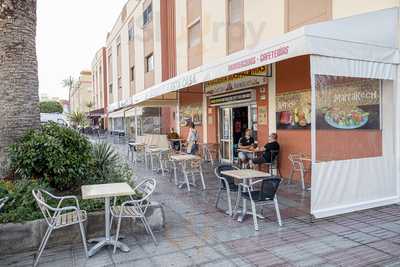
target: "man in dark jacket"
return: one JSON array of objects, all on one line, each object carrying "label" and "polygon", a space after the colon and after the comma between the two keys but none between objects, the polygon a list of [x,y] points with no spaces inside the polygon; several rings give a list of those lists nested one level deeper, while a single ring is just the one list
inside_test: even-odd
[{"label": "man in dark jacket", "polygon": [[264,146],[265,150],[263,154],[263,155],[258,158],[252,160],[252,163],[257,165],[258,164],[268,163],[272,163],[278,155],[279,153],[280,148],[279,144],[277,140],[278,137],[276,133],[272,133],[269,137],[269,142]]}]

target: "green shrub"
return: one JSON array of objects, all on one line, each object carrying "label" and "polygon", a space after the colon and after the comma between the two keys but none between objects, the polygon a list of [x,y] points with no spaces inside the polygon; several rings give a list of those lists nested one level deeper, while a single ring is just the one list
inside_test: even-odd
[{"label": "green shrub", "polygon": [[49,190],[49,187],[46,183],[35,180],[18,180],[13,182],[9,181],[0,180],[0,198],[8,196],[9,198],[5,205],[0,213],[0,223],[17,222],[28,221],[37,219],[42,218],[42,214],[38,207],[32,194],[32,190],[41,188],[42,189]]},{"label": "green shrub", "polygon": [[55,101],[43,101],[39,103],[40,112],[43,113],[63,113],[63,107],[59,102]]},{"label": "green shrub", "polygon": [[106,143],[99,143],[93,145],[92,156],[93,156],[92,167],[92,172],[88,179],[84,180],[88,184],[94,184],[116,182],[120,182],[127,181],[131,180],[132,172],[128,166],[119,157],[110,144]]},{"label": "green shrub", "polygon": [[41,179],[56,189],[60,191],[72,189],[80,186],[82,182],[90,173],[91,162],[92,158],[90,142],[83,136],[71,129],[59,126],[55,123],[49,123],[42,126],[40,130],[35,131],[31,131],[24,136],[21,141],[11,146],[9,150],[9,157],[10,169],[13,170],[17,177],[32,179]]}]

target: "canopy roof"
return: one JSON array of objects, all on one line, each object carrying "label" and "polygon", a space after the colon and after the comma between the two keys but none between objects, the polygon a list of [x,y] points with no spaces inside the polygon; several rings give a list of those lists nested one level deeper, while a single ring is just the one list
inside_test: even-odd
[{"label": "canopy roof", "polygon": [[284,34],[277,38],[252,49],[246,49],[220,59],[212,64],[203,65],[147,89],[137,94],[130,99],[130,104],[138,104],[146,100],[193,85],[251,69],[301,55],[315,55],[388,64],[399,64],[400,60],[398,45],[399,35],[399,7],[369,13],[310,25],[305,26],[294,31]]}]

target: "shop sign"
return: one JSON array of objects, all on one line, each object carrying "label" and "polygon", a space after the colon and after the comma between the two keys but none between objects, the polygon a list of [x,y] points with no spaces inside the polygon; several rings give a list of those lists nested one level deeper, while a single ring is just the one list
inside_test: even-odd
[{"label": "shop sign", "polygon": [[336,77],[332,76],[318,75],[316,80],[317,106],[316,129],[339,129],[343,130],[366,129],[380,129],[380,113],[381,91],[381,85],[380,80],[374,79]]},{"label": "shop sign", "polygon": [[[247,71],[223,77],[210,81],[204,83],[205,92],[208,94],[217,94],[240,89],[258,86],[267,84],[267,77],[271,70],[270,64],[269,66],[264,66]],[[255,75],[264,76],[266,77],[250,76],[248,75]]]},{"label": "shop sign", "polygon": [[254,93],[251,91],[244,91],[246,92],[241,92],[233,93],[228,95],[224,95],[214,96],[210,97],[210,105],[215,105],[213,106],[227,104],[232,104],[236,102],[239,102],[250,101],[254,100]]},{"label": "shop sign", "polygon": [[294,91],[282,94],[276,96],[276,113],[277,129],[305,129],[310,128],[311,122],[311,90],[301,91]]},{"label": "shop sign", "polygon": [[258,109],[258,123],[261,125],[267,125],[267,107],[265,106],[260,106]]}]

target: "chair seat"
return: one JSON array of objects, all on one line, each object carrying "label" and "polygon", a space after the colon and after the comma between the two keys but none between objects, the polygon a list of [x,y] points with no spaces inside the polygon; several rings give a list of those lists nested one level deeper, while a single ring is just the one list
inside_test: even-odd
[{"label": "chair seat", "polygon": [[[262,192],[258,191],[252,191],[250,192],[252,200],[255,202],[271,201],[272,199],[267,198],[262,200],[260,200],[260,193]],[[242,192],[242,197],[246,198],[246,199],[250,200],[249,192]]]},{"label": "chair seat", "polygon": [[111,207],[111,212],[112,216],[117,217],[141,217],[142,215],[138,212],[136,207],[127,205],[123,207],[122,215],[121,212],[122,206],[115,206]]},{"label": "chair seat", "polygon": [[[55,227],[61,227],[78,223],[79,222],[78,217],[78,212],[75,211],[66,213],[60,215],[56,218]],[[87,215],[86,211],[82,210],[80,212],[81,222],[86,221],[87,217]]]}]

